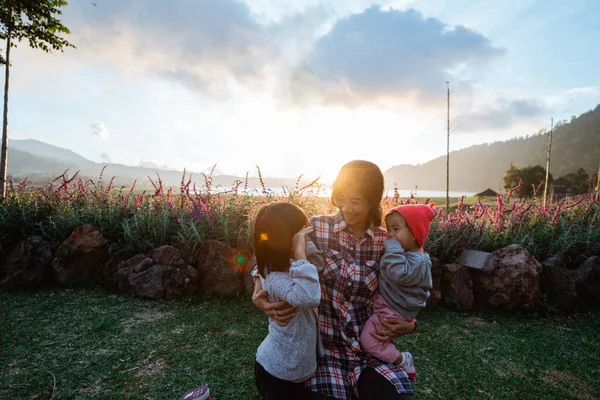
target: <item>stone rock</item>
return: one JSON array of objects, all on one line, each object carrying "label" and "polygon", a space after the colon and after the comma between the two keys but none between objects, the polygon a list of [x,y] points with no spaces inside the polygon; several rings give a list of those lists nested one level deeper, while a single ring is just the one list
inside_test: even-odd
[{"label": "stone rock", "polygon": [[132,273],[139,273],[144,271],[148,269],[152,266],[154,265],[154,260],[148,257],[143,260],[133,267]]},{"label": "stone rock", "polygon": [[447,264],[442,267],[442,285],[441,283],[443,297],[451,298],[456,300],[458,310],[469,310],[473,308],[474,302],[473,283],[470,268],[457,264]]},{"label": "stone rock", "polygon": [[89,224],[79,226],[75,229],[68,239],[63,242],[59,247],[52,262],[52,268],[57,281],[61,283],[97,282],[104,278],[103,269],[108,259],[108,241],[103,237],[99,231]]},{"label": "stone rock", "polygon": [[491,273],[496,265],[496,260],[494,256],[490,253],[482,251],[472,250],[462,250],[459,261],[460,265],[474,269],[480,270],[487,273]]},{"label": "stone rock", "polygon": [[565,268],[560,256],[556,255],[542,263],[542,271],[540,275],[540,291],[547,296],[549,304],[555,306],[560,310],[569,311],[576,305],[577,299],[577,291],[572,271]]},{"label": "stone rock", "polygon": [[486,307],[511,310],[515,309],[532,310],[536,308],[539,302],[539,277],[543,266],[521,245],[515,244],[495,251],[491,254],[496,257],[497,263],[493,271],[489,274],[476,270],[471,270],[472,274],[475,300],[477,304]]},{"label": "stone rock", "polygon": [[442,291],[442,266],[439,260],[435,257],[431,257],[432,267],[431,271],[432,275],[432,288],[430,292],[430,296],[426,303],[426,307],[429,308],[435,307],[441,304],[443,300]]},{"label": "stone rock", "polygon": [[185,264],[181,253],[179,249],[173,246],[167,245],[154,249],[152,254],[152,258],[155,264],[159,265],[180,266],[184,266]]},{"label": "stone rock", "polygon": [[[129,259],[125,261],[120,262],[118,265],[116,274],[114,276],[114,281],[118,286],[119,290],[124,293],[130,293],[133,291],[129,284],[129,277],[142,262],[145,266],[149,263],[152,264],[152,259],[148,257],[144,254],[138,254]],[[137,268],[138,272],[142,272],[139,270],[142,268]]]},{"label": "stone rock", "polygon": [[198,260],[197,250],[194,250],[194,247],[190,243],[182,241],[178,247],[181,257],[186,264],[191,266],[196,267]]},{"label": "stone rock", "polygon": [[50,281],[52,277],[51,263],[53,258],[52,254],[51,243],[44,241],[40,236],[32,236],[17,243],[7,256],[2,265],[0,275],[4,277],[1,283],[4,287],[14,290],[29,289],[34,289]]},{"label": "stone rock", "polygon": [[244,273],[247,261],[239,262],[243,257],[242,253],[226,244],[215,240],[208,240],[201,245],[199,251],[198,272],[200,280],[200,290],[204,293],[213,293],[223,295],[234,295],[242,292],[244,285]]},{"label": "stone rock", "polygon": [[165,297],[168,298],[191,296],[198,294],[199,290],[199,276],[196,269],[189,265],[186,265],[182,267],[171,267],[165,271],[164,278],[165,290]]},{"label": "stone rock", "polygon": [[252,270],[256,267],[256,258],[254,254],[253,253],[246,265],[244,273],[244,285],[247,293],[249,294],[253,294],[254,290],[255,283],[254,279],[251,275]]},{"label": "stone rock", "polygon": [[580,305],[586,308],[591,307],[600,307],[600,256],[592,256],[578,269],[574,273],[574,278],[577,293]]},{"label": "stone rock", "polygon": [[132,273],[128,278],[128,282],[134,293],[137,297],[148,299],[159,299],[165,297],[166,289],[164,279],[165,272],[171,267],[164,265],[155,265],[139,273]]},{"label": "stone rock", "polygon": [[107,282],[115,284],[117,283],[116,274],[120,264],[130,259],[136,255],[136,251],[128,249],[117,251],[117,252],[111,255],[104,268],[104,277]]}]

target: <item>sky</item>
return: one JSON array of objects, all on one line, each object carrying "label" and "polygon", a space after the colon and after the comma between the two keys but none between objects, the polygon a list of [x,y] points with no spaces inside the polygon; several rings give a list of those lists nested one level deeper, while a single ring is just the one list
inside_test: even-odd
[{"label": "sky", "polygon": [[266,177],[321,177],[321,182],[332,182],[341,166],[354,158],[374,161],[383,171],[397,164],[421,164],[446,153],[447,87],[450,91],[451,150],[528,135],[550,128],[550,119],[561,120],[586,112],[600,103],[600,3],[596,0],[392,0],[376,2],[364,0],[71,0],[60,18],[71,31],[68,38],[77,48],[49,54],[32,50],[23,42],[11,54],[11,87],[9,109],[9,138],[35,139],[72,150],[93,161],[138,165],[157,165],[172,169],[204,172],[216,165],[216,173],[255,176],[257,164]]}]

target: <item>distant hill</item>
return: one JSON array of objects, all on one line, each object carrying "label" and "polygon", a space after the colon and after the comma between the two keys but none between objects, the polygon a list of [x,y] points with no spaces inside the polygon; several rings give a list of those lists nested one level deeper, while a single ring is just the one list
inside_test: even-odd
[{"label": "distant hill", "polygon": [[[148,176],[156,182],[158,173],[165,187],[180,187],[183,171],[166,170],[155,167],[134,167],[111,163],[95,163],[83,157],[72,151],[35,140],[9,140],[8,175],[16,181],[22,180],[26,177],[35,182],[42,182],[55,178],[69,168],[69,176],[79,171],[81,177],[97,181],[101,170],[105,167],[103,179],[108,182],[112,177],[116,177],[114,182],[115,186],[130,186],[137,180],[136,187],[151,189],[152,185]],[[218,186],[229,187],[237,180],[244,180],[245,177],[229,175],[217,175],[212,177],[212,185],[218,192]],[[264,182],[267,187],[279,188],[283,186],[293,187],[297,179],[274,178],[264,177]],[[197,184],[199,190],[205,182],[202,173],[187,171],[188,180],[191,173],[193,181]],[[248,178],[248,184],[249,188],[260,188],[259,178]],[[308,177],[301,180],[301,184],[309,183]]]},{"label": "distant hill", "polygon": [[60,174],[63,171],[69,168],[75,168],[74,164],[64,162],[50,158],[39,156],[23,151],[11,147],[14,141],[10,141],[9,148],[9,152],[8,175],[21,178],[34,175],[39,176],[51,175],[56,173]]},{"label": "distant hill", "polygon": [[59,160],[62,163],[74,165],[78,165],[93,164],[93,162],[70,150],[51,145],[34,139],[16,140],[9,140],[9,149],[14,150],[18,150],[49,159]]},{"label": "distant hill", "polygon": [[[18,179],[26,176],[37,181],[45,180],[58,176],[68,167],[71,174],[79,170],[82,176],[96,180],[102,168],[107,165],[103,178],[107,180],[116,175],[115,186],[129,186],[137,179],[137,188],[152,188],[148,176],[154,180],[158,172],[165,186],[179,187],[183,171],[166,170],[148,165],[134,167],[111,163],[106,164],[92,162],[72,151],[35,140],[9,140],[9,157],[8,174]],[[471,147],[450,153],[450,190],[479,192],[487,188],[498,189],[503,188],[503,178],[511,163],[518,167],[540,164],[545,167],[548,135],[539,133],[533,136]],[[597,127],[600,122],[600,106],[568,121],[561,121],[556,124],[553,137],[551,168],[551,173],[556,178],[583,168],[591,175],[597,171],[600,158],[600,131]],[[384,172],[388,188],[393,187],[395,182],[401,190],[416,187],[423,190],[443,190],[445,186],[445,155],[420,165],[397,165]],[[244,177],[228,175],[213,176],[213,186],[230,187],[236,179],[243,181]],[[295,179],[263,178],[267,187],[295,186]],[[194,181],[200,186],[205,182],[203,176],[197,172],[191,172]],[[259,188],[260,184],[257,178],[249,178],[249,187]],[[317,177],[306,177],[300,184],[304,184]]]},{"label": "distant hill", "polygon": [[[518,167],[540,164],[545,168],[546,162],[548,135],[540,133],[532,136],[487,144],[474,146],[450,153],[450,190],[480,191],[487,188],[498,189],[503,187],[503,178],[511,163]],[[590,175],[597,172],[600,159],[600,131],[597,127],[600,122],[600,104],[592,111],[587,112],[569,122],[559,121],[554,128],[550,171],[556,179],[583,167]],[[384,172],[387,185],[392,186],[395,182],[399,188],[407,188],[416,187],[426,190],[444,190],[446,180],[446,157],[442,156],[421,165],[397,165]]]}]

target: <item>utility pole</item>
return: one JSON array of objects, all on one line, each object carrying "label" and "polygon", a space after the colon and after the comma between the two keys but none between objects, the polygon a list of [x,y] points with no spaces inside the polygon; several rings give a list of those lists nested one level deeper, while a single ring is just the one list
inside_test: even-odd
[{"label": "utility pole", "polygon": [[[598,180],[596,182],[596,201],[600,200],[600,164],[598,164],[598,177],[597,175]],[[600,124],[597,125],[596,128],[600,129]]]},{"label": "utility pole", "polygon": [[447,139],[447,146],[446,169],[446,216],[449,212],[449,151],[450,129],[450,94],[449,83],[447,80]]},{"label": "utility pole", "polygon": [[596,201],[600,200],[600,163],[599,166],[597,177],[597,182],[595,192],[596,192],[595,195]]},{"label": "utility pole", "polygon": [[3,118],[2,137],[0,155],[0,198],[4,198],[6,195],[6,183],[8,164],[8,134],[7,130],[8,120],[8,102],[9,82],[10,60],[10,50],[12,45],[11,41],[13,21],[13,15],[12,0],[9,0],[8,5],[9,11],[6,38],[5,74],[4,99]]},{"label": "utility pole", "polygon": [[551,129],[549,133],[549,139],[547,152],[546,173],[543,198],[543,206],[545,209],[546,205],[548,188],[549,174],[550,163],[551,153],[552,138],[553,130],[553,117],[551,120]]}]

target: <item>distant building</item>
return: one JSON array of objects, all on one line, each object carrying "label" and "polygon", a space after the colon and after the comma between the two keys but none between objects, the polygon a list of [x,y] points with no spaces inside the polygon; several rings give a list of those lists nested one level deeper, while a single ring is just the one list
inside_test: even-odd
[{"label": "distant building", "polygon": [[493,190],[489,188],[477,194],[474,196],[485,197],[495,197],[497,196],[497,192],[493,191]]}]

